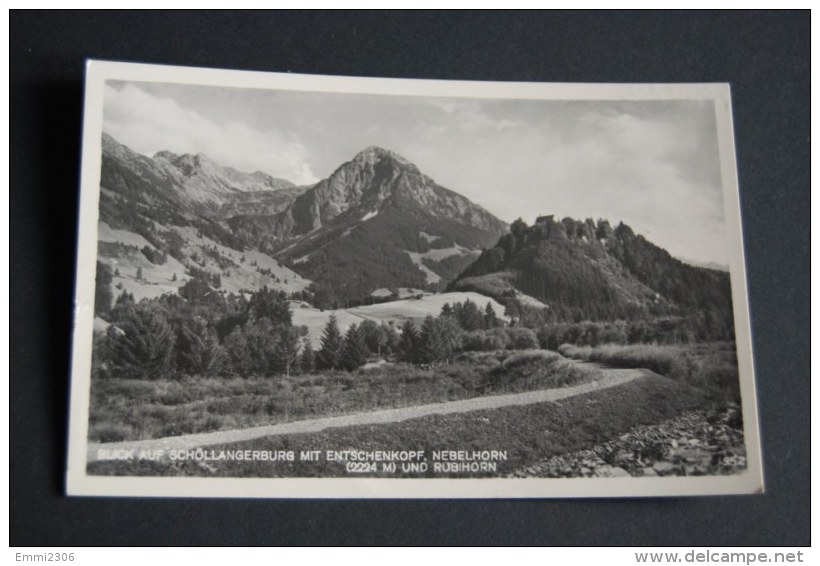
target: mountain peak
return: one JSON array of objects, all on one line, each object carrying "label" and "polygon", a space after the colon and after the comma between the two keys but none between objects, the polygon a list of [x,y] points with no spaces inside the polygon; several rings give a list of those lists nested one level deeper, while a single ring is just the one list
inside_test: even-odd
[{"label": "mountain peak", "polygon": [[191,176],[201,172],[211,172],[218,167],[212,160],[203,153],[177,155],[170,152],[159,152],[163,155],[156,154],[155,157],[163,158],[176,167],[186,176]]},{"label": "mountain peak", "polygon": [[412,163],[400,155],[392,151],[375,145],[371,145],[360,152],[351,160],[355,163],[365,163],[372,164],[384,160],[391,160],[403,165],[411,166],[415,167]]},{"label": "mountain peak", "polygon": [[172,162],[179,159],[180,155],[175,153],[168,150],[161,150],[163,151],[156,152],[153,157],[156,160],[163,160],[168,162]]}]

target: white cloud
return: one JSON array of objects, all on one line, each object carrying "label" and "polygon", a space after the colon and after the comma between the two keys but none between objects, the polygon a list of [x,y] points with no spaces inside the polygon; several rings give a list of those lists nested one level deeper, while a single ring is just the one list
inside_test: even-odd
[{"label": "white cloud", "polygon": [[299,141],[291,139],[274,130],[259,130],[241,121],[216,122],[193,111],[184,109],[173,99],[154,96],[131,84],[126,84],[120,89],[106,85],[103,129],[120,142],[140,153],[151,155],[163,149],[178,153],[204,153],[217,162],[248,172],[260,170],[298,184],[312,183],[317,180],[307,160],[308,151]]},{"label": "white cloud", "polygon": [[424,98],[321,93],[243,91],[186,87],[182,85],[122,85],[106,90],[105,129],[119,141],[146,155],[164,149],[180,153],[204,152],[217,161],[248,171],[259,169],[298,183],[315,182],[315,173],[324,177],[367,145],[379,145],[400,153],[441,185],[459,192],[507,222],[520,217],[531,223],[539,214],[620,220],[675,255],[705,261],[728,261],[713,106],[695,101],[561,101]]},{"label": "white cloud", "polygon": [[707,258],[712,261],[725,262],[727,257],[721,190],[717,183],[694,182],[682,167],[682,162],[695,166],[691,157],[697,149],[690,132],[679,124],[621,114],[589,123],[579,135],[550,149],[543,155],[540,167],[546,174],[544,178],[544,193],[553,197],[544,200],[555,208],[552,212],[579,217],[601,217],[622,220],[652,241],[679,256]]},{"label": "white cloud", "polygon": [[696,124],[663,114],[643,116],[600,105],[593,110],[551,108],[525,117],[517,113],[514,120],[492,112],[473,102],[462,105],[450,101],[440,107],[442,119],[427,129],[423,142],[408,146],[408,154],[426,172],[442,184],[467,196],[508,222],[520,216],[530,223],[540,214],[624,221],[640,234],[678,256],[725,263],[728,257],[724,224],[722,194],[717,170],[702,161],[702,146],[706,140]]}]

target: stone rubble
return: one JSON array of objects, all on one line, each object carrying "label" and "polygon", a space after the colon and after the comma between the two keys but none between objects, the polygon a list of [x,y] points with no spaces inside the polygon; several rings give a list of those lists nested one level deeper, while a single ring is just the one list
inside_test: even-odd
[{"label": "stone rubble", "polygon": [[578,477],[642,477],[728,475],[743,472],[746,468],[746,456],[740,411],[738,404],[728,403],[720,407],[690,412],[655,425],[639,426],[615,439],[586,450],[555,456],[517,470],[508,476],[514,478],[537,477],[555,478]]}]

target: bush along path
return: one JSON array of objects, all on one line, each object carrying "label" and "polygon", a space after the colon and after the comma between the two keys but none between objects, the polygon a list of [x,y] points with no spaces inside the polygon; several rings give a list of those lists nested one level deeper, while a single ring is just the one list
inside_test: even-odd
[{"label": "bush along path", "polygon": [[655,425],[637,427],[616,439],[596,446],[590,449],[552,457],[515,471],[509,477],[523,478],[528,477],[556,478],[563,477],[632,477],[722,475],[740,473],[746,469],[746,453],[739,407],[732,402],[711,409],[694,411]]},{"label": "bush along path", "polygon": [[[655,375],[647,370],[599,368],[603,377],[599,380],[574,386],[501,395],[496,395],[446,402],[313,419],[234,430],[193,434],[146,440],[99,443],[89,443],[87,461],[93,462],[105,457],[106,453],[127,451],[186,450],[255,439],[269,436],[317,432],[325,429],[368,424],[391,423],[433,415],[449,414],[556,401],[624,384],[648,374]],[[584,362],[572,362],[578,365],[597,365]]]}]

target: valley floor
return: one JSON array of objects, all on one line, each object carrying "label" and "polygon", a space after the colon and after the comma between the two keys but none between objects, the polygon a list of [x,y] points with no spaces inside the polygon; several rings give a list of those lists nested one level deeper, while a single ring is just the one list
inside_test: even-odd
[{"label": "valley floor", "polygon": [[552,352],[541,350],[469,353],[452,363],[426,367],[403,363],[385,364],[352,372],[338,370],[291,376],[244,378],[192,377],[180,379],[97,379],[92,381],[91,395],[89,441],[98,442],[129,441],[240,429],[320,418],[475,398],[484,396],[572,386],[601,379],[602,375],[595,364],[577,363]]},{"label": "valley floor", "polygon": [[[557,401],[623,384],[642,376],[646,370],[606,368],[601,370],[601,379],[577,386],[554,389],[549,389],[502,395],[492,395],[461,400],[331,417],[312,419],[234,430],[166,437],[157,439],[89,444],[88,462],[98,461],[100,454],[116,451],[154,451],[189,450],[256,439],[265,437],[317,432],[327,429],[361,425],[392,423],[433,415],[442,415]],[[575,365],[589,365],[576,362]]]},{"label": "valley floor", "polygon": [[[352,477],[432,477],[542,477],[626,475],[652,475],[650,468],[659,475],[680,475],[690,473],[732,473],[743,470],[742,434],[735,409],[715,409],[712,401],[701,390],[644,370],[606,370],[627,373],[610,374],[609,388],[590,384],[517,396],[494,396],[446,405],[462,409],[442,414],[441,410],[424,409],[419,413],[391,413],[408,419],[392,422],[383,416],[375,422],[351,420],[344,426],[301,432],[294,430],[208,446],[206,453],[249,451],[297,455],[293,458],[264,461],[184,458],[176,460],[95,461],[87,465],[91,475],[233,477]],[[350,462],[336,461],[323,455],[353,450],[374,451],[418,450],[430,466],[423,469],[351,468]],[[472,471],[462,468],[434,472],[432,459],[437,451],[495,451],[504,455],[490,467]],[[496,398],[527,400],[527,404],[506,404],[493,406]],[[303,451],[313,451],[324,456],[306,461],[297,456]]]}]

